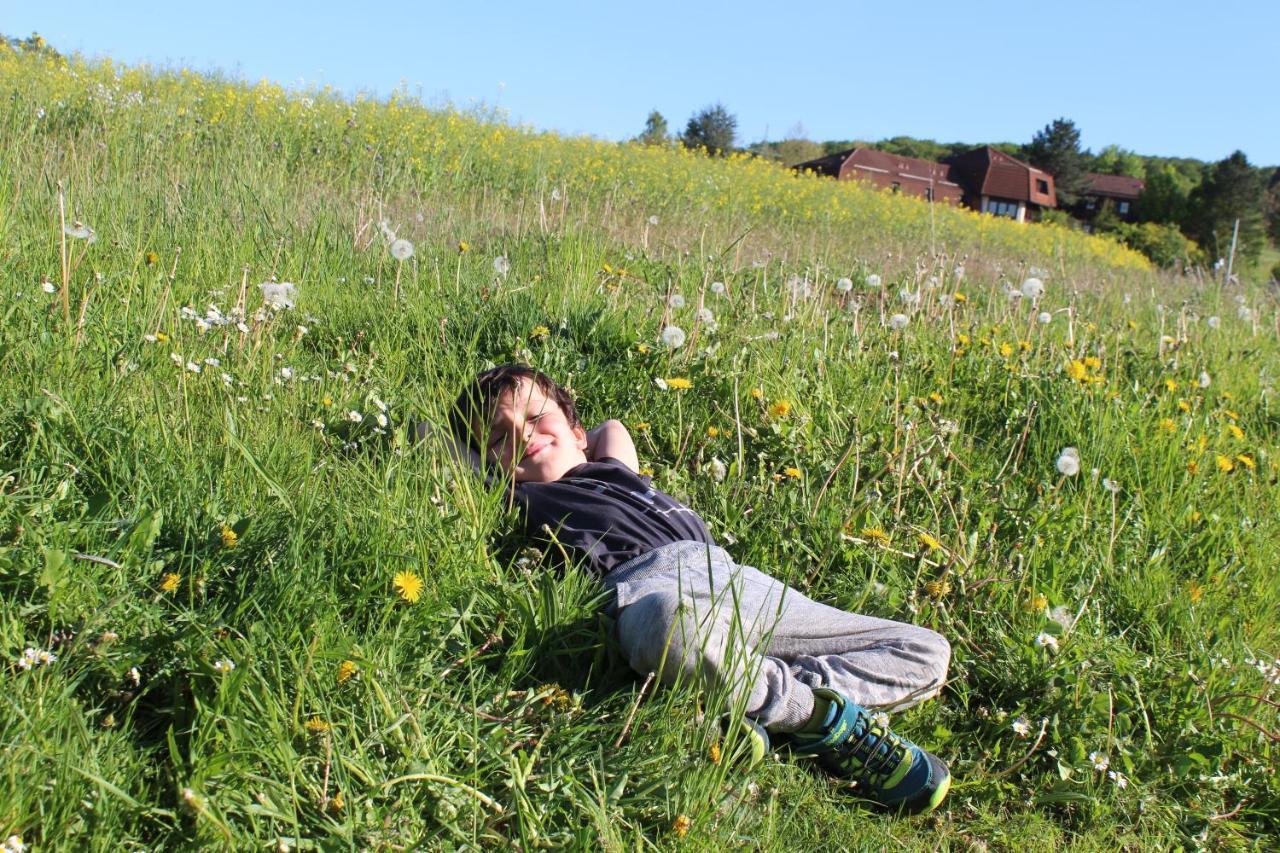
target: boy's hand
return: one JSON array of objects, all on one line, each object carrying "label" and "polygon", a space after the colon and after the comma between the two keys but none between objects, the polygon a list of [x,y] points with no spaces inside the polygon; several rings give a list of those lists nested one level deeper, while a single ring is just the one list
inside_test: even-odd
[{"label": "boy's hand", "polygon": [[606,457],[616,458],[637,474],[639,470],[638,455],[633,441],[626,427],[619,420],[611,419],[588,431],[586,455],[589,461],[597,461]]}]

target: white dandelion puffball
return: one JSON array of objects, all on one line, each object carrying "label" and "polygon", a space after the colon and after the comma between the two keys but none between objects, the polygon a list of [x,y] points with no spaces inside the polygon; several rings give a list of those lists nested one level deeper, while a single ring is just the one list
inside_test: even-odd
[{"label": "white dandelion puffball", "polygon": [[1080,472],[1080,459],[1078,450],[1074,447],[1066,447],[1060,453],[1056,461],[1056,468],[1063,475],[1069,477],[1074,477]]},{"label": "white dandelion puffball", "polygon": [[698,320],[706,324],[711,324],[715,322],[714,316],[713,312],[704,307],[698,310],[696,314]]},{"label": "white dandelion puffball", "polygon": [[1048,312],[1040,312],[1037,317],[1038,323],[1045,325],[1049,324],[1052,320],[1052,315]]},{"label": "white dandelion puffball", "polygon": [[865,284],[867,288],[879,288],[881,285],[881,277],[877,274],[872,273],[865,277]]},{"label": "white dandelion puffball", "polygon": [[727,467],[723,461],[714,456],[708,464],[709,473],[714,481],[718,483],[723,482],[727,475]]},{"label": "white dandelion puffball", "polygon": [[906,328],[909,322],[909,318],[905,314],[895,313],[888,320],[888,326],[895,331],[900,331]]},{"label": "white dandelion puffball", "polygon": [[650,215],[647,220],[648,225],[653,226],[657,226],[659,223],[659,218],[655,215]]},{"label": "white dandelion puffball", "polygon": [[398,238],[391,243],[390,250],[392,257],[401,262],[405,261],[412,257],[414,253],[414,247],[411,242],[403,238]]},{"label": "white dandelion puffball", "polygon": [[1036,638],[1035,642],[1039,646],[1048,648],[1054,651],[1058,651],[1058,641],[1056,637],[1046,632],[1041,632]]},{"label": "white dandelion puffball", "polygon": [[899,291],[899,298],[902,303],[911,306],[919,305],[921,299],[921,295],[919,291],[912,291],[905,288]]},{"label": "white dandelion puffball", "polygon": [[721,295],[725,292],[726,288],[725,284],[720,281],[715,281],[711,283],[709,290],[716,295]]},{"label": "white dandelion puffball", "polygon": [[554,202],[560,201],[561,197],[561,191],[557,188],[552,188],[550,195],[550,199]]},{"label": "white dandelion puffball", "polygon": [[496,274],[500,276],[506,276],[510,270],[510,263],[506,256],[501,255],[494,258],[493,267]]},{"label": "white dandelion puffball", "polygon": [[1237,315],[1240,320],[1247,322],[1251,321],[1253,315],[1251,309],[1245,305],[1240,305],[1237,310]]},{"label": "white dandelion puffball", "polygon": [[1216,315],[1208,317],[1206,321],[1210,329],[1216,330],[1220,328],[1221,322],[1220,317]]},{"label": "white dandelion puffball", "polygon": [[1024,297],[1034,300],[1043,295],[1044,289],[1044,285],[1041,279],[1034,277],[1029,277],[1021,284],[1021,292]]},{"label": "white dandelion puffball", "polygon": [[66,236],[76,239],[84,239],[92,242],[97,239],[94,229],[87,225],[77,220],[70,225],[65,225],[63,229]]},{"label": "white dandelion puffball", "polygon": [[58,287],[48,280],[46,280],[41,283],[41,289],[48,294],[53,294],[58,292]]},{"label": "white dandelion puffball", "polygon": [[272,309],[290,309],[294,307],[297,289],[294,284],[287,282],[264,282],[259,285],[265,304]]},{"label": "white dandelion puffball", "polygon": [[956,265],[953,270],[953,276],[958,281],[963,281],[965,274],[965,267],[962,265]]},{"label": "white dandelion puffball", "polygon": [[673,349],[678,348],[683,345],[686,339],[686,334],[680,327],[672,325],[668,325],[661,331],[661,342],[667,347]]},{"label": "white dandelion puffball", "polygon": [[1211,383],[1211,379],[1210,374],[1206,371],[1202,371],[1199,376],[1198,380],[1200,388],[1204,389],[1209,387]]},{"label": "white dandelion puffball", "polygon": [[797,300],[809,298],[812,294],[812,286],[808,278],[792,274],[787,281],[787,286],[793,298]]},{"label": "white dandelion puffball", "polygon": [[837,291],[843,293],[847,293],[851,291],[853,286],[853,283],[851,279],[847,277],[841,277],[836,282],[835,286]]},{"label": "white dandelion puffball", "polygon": [[678,293],[673,293],[668,297],[667,302],[668,306],[673,309],[679,309],[684,307],[686,303],[685,297]]}]

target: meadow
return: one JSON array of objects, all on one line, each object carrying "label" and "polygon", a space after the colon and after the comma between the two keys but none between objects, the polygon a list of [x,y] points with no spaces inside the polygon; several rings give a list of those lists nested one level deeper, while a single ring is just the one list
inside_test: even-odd
[{"label": "meadow", "polygon": [[[0,49],[0,525],[0,834],[10,849],[399,849],[473,847],[1052,850],[1273,847],[1280,830],[1280,583],[1276,575],[1280,303],[1261,280],[1159,274],[1121,245],[1053,226],[1026,226],[787,172],[769,163],[534,133],[480,113],[277,88],[187,72],[84,63]],[[956,782],[942,811],[916,820],[880,815],[803,763],[773,755],[754,769],[716,726],[719,697],[645,688],[612,648],[599,581],[517,541],[507,506],[416,427],[443,419],[461,384],[483,366],[518,359],[571,386],[589,424],[618,417],[631,429],[653,483],[695,507],[730,553],[835,606],[931,626],[951,639],[955,660],[943,697],[894,718],[894,727],[947,759]]]}]

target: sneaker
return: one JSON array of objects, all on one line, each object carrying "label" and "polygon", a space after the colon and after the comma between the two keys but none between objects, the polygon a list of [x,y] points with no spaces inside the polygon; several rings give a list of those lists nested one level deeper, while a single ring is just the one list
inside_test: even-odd
[{"label": "sneaker", "polygon": [[770,734],[755,721],[748,718],[726,713],[720,717],[721,730],[728,741],[733,734],[738,745],[735,754],[742,753],[748,767],[753,767],[762,761],[771,748]]},{"label": "sneaker", "polygon": [[876,721],[875,715],[835,691],[825,688],[814,688],[815,696],[830,701],[831,709],[828,721],[821,731],[810,733],[796,732],[791,747],[794,753],[814,756],[821,766],[836,776],[856,782],[859,793],[881,805],[911,813],[924,813],[934,810],[946,796],[951,782],[949,771],[940,759],[891,731],[888,726]]}]

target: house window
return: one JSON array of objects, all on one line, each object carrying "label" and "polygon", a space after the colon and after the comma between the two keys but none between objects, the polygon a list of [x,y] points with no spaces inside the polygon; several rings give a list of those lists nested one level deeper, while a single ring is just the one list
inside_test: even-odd
[{"label": "house window", "polygon": [[985,211],[996,216],[1012,218],[1017,218],[1018,212],[1018,203],[994,199],[988,199],[985,207]]},{"label": "house window", "polygon": [[1119,215],[1127,215],[1129,211],[1130,205],[1129,201],[1119,201],[1117,208]]},{"label": "house window", "polygon": [[1036,179],[1036,186],[1037,192],[1047,195],[1049,192],[1049,188],[1047,180],[1041,179]]},{"label": "house window", "polygon": [[1085,207],[1087,211],[1094,211],[1096,207],[1096,200],[1092,198],[1087,198]]}]

